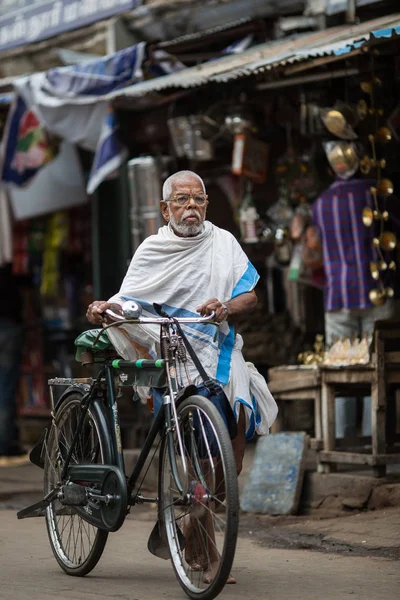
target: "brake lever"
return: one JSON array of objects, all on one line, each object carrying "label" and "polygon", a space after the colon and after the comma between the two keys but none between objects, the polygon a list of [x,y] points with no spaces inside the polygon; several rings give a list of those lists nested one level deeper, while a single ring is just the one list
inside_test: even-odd
[{"label": "brake lever", "polygon": [[203,317],[204,318],[204,322],[213,321],[214,318],[216,314],[216,311],[212,311],[210,314]]},{"label": "brake lever", "polygon": [[106,315],[110,317],[115,320],[126,320],[126,317],[122,316],[124,315],[119,315],[110,309],[106,309],[106,311],[104,311],[103,315]]}]

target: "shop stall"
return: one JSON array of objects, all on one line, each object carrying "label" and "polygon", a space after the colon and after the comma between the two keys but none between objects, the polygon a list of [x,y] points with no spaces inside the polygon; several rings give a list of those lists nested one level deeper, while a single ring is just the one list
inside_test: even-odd
[{"label": "shop stall", "polygon": [[[269,380],[278,399],[290,408],[280,426],[306,430],[315,440],[315,448],[323,448],[327,419],[324,412],[323,368],[370,363],[372,340],[338,340],[328,348],[324,336],[324,261],[315,227],[313,206],[340,174],[356,174],[369,183],[365,205],[355,221],[370,232],[369,299],[376,307],[392,301],[398,294],[398,248],[399,140],[400,71],[399,64],[400,15],[391,15],[355,25],[342,25],[262,43],[260,35],[231,43],[229,47],[215,34],[207,54],[199,53],[199,42],[190,38],[158,46],[141,44],[121,52],[130,69],[120,70],[120,53],[101,59],[101,65],[87,65],[88,73],[70,67],[49,80],[34,75],[24,90],[41,89],[35,100],[40,105],[42,122],[33,127],[37,135],[55,126],[56,134],[43,140],[40,168],[58,148],[59,136],[90,147],[94,157],[87,171],[86,191],[94,196],[90,206],[70,209],[68,214],[80,214],[78,220],[82,228],[91,210],[95,214],[92,246],[80,237],[81,248],[71,260],[70,217],[52,215],[44,226],[30,221],[29,227],[41,230],[36,236],[21,234],[21,246],[29,245],[31,276],[36,279],[42,321],[58,348],[67,347],[56,337],[81,325],[76,318],[93,293],[111,295],[124,273],[127,261],[143,239],[155,232],[162,223],[158,209],[163,179],[179,169],[193,169],[204,179],[210,200],[208,219],[235,234],[262,277],[257,288],[259,307],[237,327],[245,342],[244,354]],[[61,98],[57,113],[51,114],[51,95],[62,95],[62,75],[77,83],[78,91]],[[44,341],[35,362],[44,373],[47,353]],[[14,206],[23,219],[25,201],[14,194]],[[65,126],[81,115],[82,132]],[[110,78],[106,86],[95,74],[105,68]],[[111,244],[104,234],[112,221],[114,225]],[[62,357],[58,359],[62,369],[72,369]],[[8,166],[18,172],[12,153]],[[36,366],[29,364],[26,371],[36,372]],[[78,283],[71,283],[74,268]],[[49,185],[56,198],[59,189]],[[41,193],[41,202],[50,197]]]},{"label": "shop stall", "polygon": [[[121,120],[136,135],[124,138],[131,158],[129,169],[130,176],[132,249],[161,224],[157,209],[162,179],[172,171],[188,167],[203,176],[210,199],[208,216],[215,224],[230,230],[238,239],[261,275],[258,309],[238,327],[245,340],[245,356],[267,375],[277,399],[289,409],[279,426],[307,430],[314,439],[314,448],[332,451],[326,428],[332,433],[331,411],[327,418],[327,370],[340,368],[351,382],[350,366],[372,364],[372,338],[337,340],[328,347],[324,338],[324,260],[313,223],[313,204],[342,174],[369,182],[363,210],[355,216],[357,227],[370,230],[371,258],[368,265],[368,298],[373,306],[382,306],[398,297],[398,242],[399,206],[396,194],[399,187],[399,148],[398,118],[400,97],[398,53],[399,15],[394,16],[357,26],[319,32],[297,39],[254,47],[232,59],[218,59],[173,75],[135,85],[113,98]],[[375,426],[373,447],[382,449],[385,444]],[[371,420],[376,420],[385,403],[376,399]],[[397,461],[395,453],[389,458],[379,457],[381,463]],[[396,408],[391,400],[389,412]],[[376,458],[364,461],[371,465]]]}]

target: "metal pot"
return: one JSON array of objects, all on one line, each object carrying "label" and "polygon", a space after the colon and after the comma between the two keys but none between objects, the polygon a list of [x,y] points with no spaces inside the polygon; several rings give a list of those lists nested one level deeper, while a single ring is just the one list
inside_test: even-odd
[{"label": "metal pot", "polygon": [[358,169],[360,162],[357,153],[355,144],[351,142],[341,141],[324,142],[324,148],[330,165],[337,175],[342,179],[349,179]]}]

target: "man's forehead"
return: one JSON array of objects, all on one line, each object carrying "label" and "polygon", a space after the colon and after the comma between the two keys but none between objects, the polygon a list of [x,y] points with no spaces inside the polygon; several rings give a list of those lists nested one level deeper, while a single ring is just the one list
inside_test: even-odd
[{"label": "man's forehead", "polygon": [[196,178],[190,177],[186,177],[173,183],[173,188],[174,192],[179,191],[189,192],[194,190],[203,192],[203,187],[200,181]]}]

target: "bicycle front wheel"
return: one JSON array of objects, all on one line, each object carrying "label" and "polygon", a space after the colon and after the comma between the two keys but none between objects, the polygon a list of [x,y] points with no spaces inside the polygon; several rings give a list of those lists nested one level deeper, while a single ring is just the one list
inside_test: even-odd
[{"label": "bicycle front wheel", "polygon": [[[64,506],[57,500],[53,500],[46,510],[46,522],[50,545],[58,563],[67,574],[75,576],[83,576],[90,572],[100,559],[109,533],[99,529],[86,522],[71,506]],[[51,428],[46,448],[44,472],[44,494],[46,495],[54,489],[60,480],[62,469],[83,410],[81,405],[82,395],[73,391],[62,403],[56,414],[55,421]],[[70,464],[107,464],[112,463],[105,416],[96,400],[87,411],[84,420],[83,427],[75,445]]]},{"label": "bicycle front wheel", "polygon": [[168,544],[173,567],[179,582],[189,597],[200,600],[210,600],[219,594],[229,577],[234,557],[237,539],[239,515],[239,501],[236,466],[231,441],[225,424],[218,411],[210,401],[200,396],[193,396],[183,401],[178,408],[178,422],[173,430],[164,436],[160,452],[159,495],[159,518]]}]

